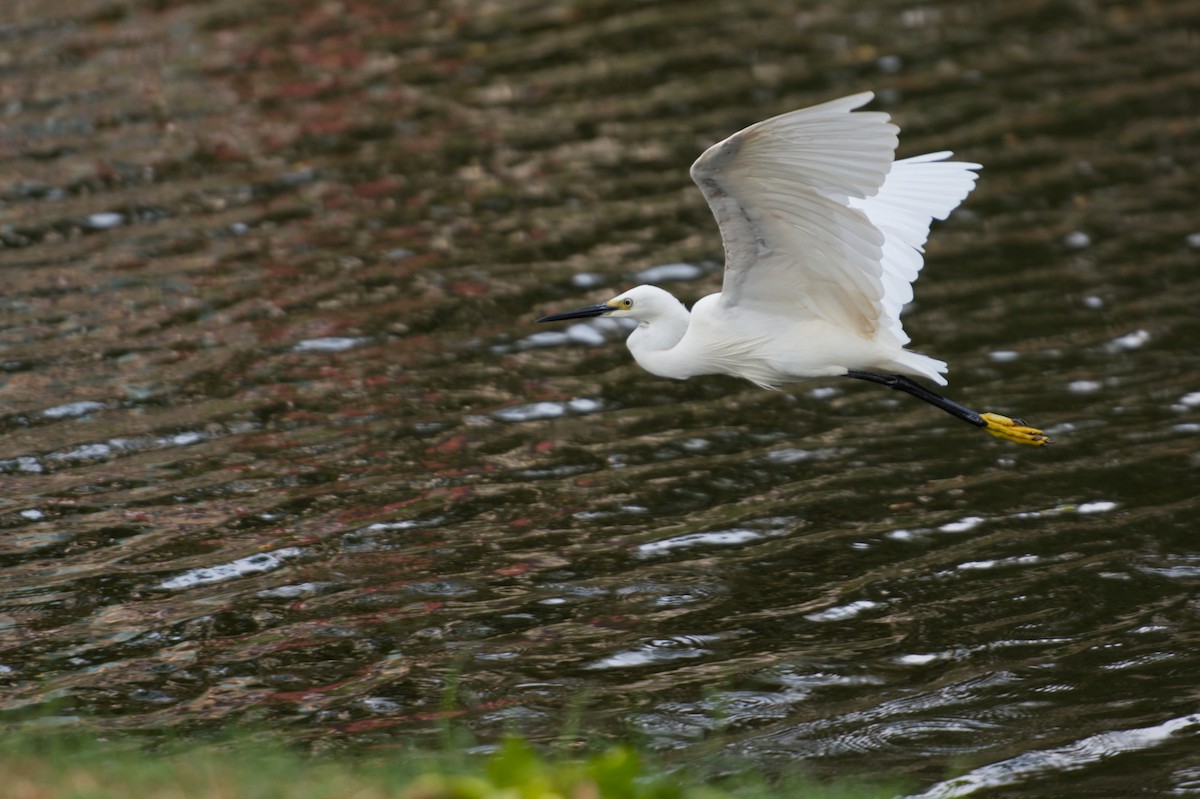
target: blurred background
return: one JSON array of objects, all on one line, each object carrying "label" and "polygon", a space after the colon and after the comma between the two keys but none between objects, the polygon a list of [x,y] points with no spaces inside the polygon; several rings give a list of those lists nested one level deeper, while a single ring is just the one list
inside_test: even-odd
[{"label": "blurred background", "polygon": [[[536,738],[635,739],[664,754],[902,781],[922,796],[1175,795],[1200,793],[1196,676],[1199,672],[1200,219],[1200,2],[694,2],[7,0],[0,39],[0,720],[151,734],[265,724],[320,747],[433,745],[448,721],[487,745],[508,729]],[[847,380],[804,383],[777,393],[718,376],[671,383],[638,370],[616,325],[534,326],[539,314],[603,300],[639,282],[658,282],[689,302],[720,287],[722,252],[717,228],[686,170],[704,148],[752,121],[866,89],[901,127],[900,157],[944,148],[984,165],[976,192],[934,232],[906,324],[914,348],[951,362],[949,395],[970,406],[1028,418],[1057,439],[1040,450],[995,440],[909,397]]]}]

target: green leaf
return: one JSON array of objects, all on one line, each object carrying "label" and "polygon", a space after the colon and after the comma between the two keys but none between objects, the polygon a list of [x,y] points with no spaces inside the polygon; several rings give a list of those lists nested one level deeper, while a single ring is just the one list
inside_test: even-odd
[{"label": "green leaf", "polygon": [[600,790],[600,795],[606,799],[633,799],[639,795],[637,780],[642,772],[641,762],[636,753],[625,747],[614,747],[591,759],[588,764],[588,772]]},{"label": "green leaf", "polygon": [[490,759],[487,766],[488,777],[498,788],[520,788],[532,782],[544,781],[544,766],[538,755],[526,741],[513,737],[508,737],[500,748]]}]

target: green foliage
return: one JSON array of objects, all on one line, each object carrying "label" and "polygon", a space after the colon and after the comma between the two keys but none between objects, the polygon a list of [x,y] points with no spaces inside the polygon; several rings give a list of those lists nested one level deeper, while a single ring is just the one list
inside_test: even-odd
[{"label": "green foliage", "polygon": [[627,747],[615,747],[585,760],[549,760],[541,756],[524,739],[509,737],[486,762],[484,775],[450,777],[440,774],[424,774],[406,791],[406,799],[684,799],[686,793],[680,782],[664,774],[650,775],[643,769],[639,756]]},{"label": "green foliage", "polygon": [[445,753],[401,753],[391,756],[305,756],[275,740],[245,737],[219,744],[161,746],[153,753],[127,739],[111,743],[82,735],[54,735],[22,733],[0,735],[0,774],[4,775],[2,796],[21,796],[30,799],[158,799],[453,799],[773,799],[809,799],[893,796],[895,792],[814,784],[790,779],[784,789],[745,779],[721,787],[699,784],[659,768],[647,767],[638,753],[628,746],[617,746],[586,757],[545,756],[520,737],[509,737],[488,758],[471,758],[461,751]]}]

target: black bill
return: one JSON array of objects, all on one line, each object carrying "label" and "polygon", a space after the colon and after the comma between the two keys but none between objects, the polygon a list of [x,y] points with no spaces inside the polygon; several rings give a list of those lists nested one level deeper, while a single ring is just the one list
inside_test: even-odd
[{"label": "black bill", "polygon": [[612,307],[606,304],[600,304],[584,307],[572,310],[544,316],[536,320],[539,323],[559,321],[573,319],[595,317],[603,315],[614,310]]}]

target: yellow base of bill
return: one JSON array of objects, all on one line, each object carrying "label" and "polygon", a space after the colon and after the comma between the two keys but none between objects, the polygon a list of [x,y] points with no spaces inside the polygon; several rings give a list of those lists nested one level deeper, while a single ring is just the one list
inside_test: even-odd
[{"label": "yellow base of bill", "polygon": [[981,413],[981,417],[987,423],[984,429],[989,433],[997,437],[1018,443],[1034,446],[1043,446],[1052,443],[1050,437],[1041,430],[1027,425],[1025,420],[1012,418],[993,413]]}]

